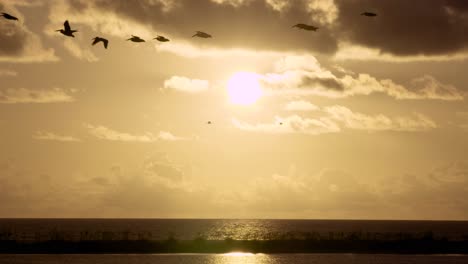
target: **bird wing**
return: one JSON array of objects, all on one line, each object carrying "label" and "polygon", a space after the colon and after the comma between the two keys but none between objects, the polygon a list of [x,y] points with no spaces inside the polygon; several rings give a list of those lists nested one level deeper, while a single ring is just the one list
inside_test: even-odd
[{"label": "bird wing", "polygon": [[108,44],[109,41],[106,39],[102,39],[102,41],[104,45],[104,46],[107,50]]},{"label": "bird wing", "polygon": [[65,31],[71,31],[71,28],[67,19],[64,23],[64,27]]},{"label": "bird wing", "polygon": [[93,45],[97,44],[100,40],[100,39],[96,37],[95,39],[94,37],[94,40],[92,44]]}]

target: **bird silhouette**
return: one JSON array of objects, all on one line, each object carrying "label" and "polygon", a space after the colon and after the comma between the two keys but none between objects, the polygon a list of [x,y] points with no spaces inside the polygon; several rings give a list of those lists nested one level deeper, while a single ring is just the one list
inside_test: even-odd
[{"label": "bird silhouette", "polygon": [[171,41],[169,39],[163,36],[158,35],[156,38],[153,38],[159,41],[160,42],[166,42]]},{"label": "bird silhouette", "polygon": [[1,17],[2,16],[6,19],[10,20],[14,20],[18,21],[19,20],[18,18],[7,13],[2,13]]},{"label": "bird silhouette", "polygon": [[68,21],[67,19],[64,23],[64,29],[55,30],[61,33],[66,36],[72,37],[76,37],[73,35],[75,32],[79,32],[76,30],[72,30]]},{"label": "bird silhouette", "polygon": [[97,37],[93,38],[94,41],[92,43],[93,46],[100,42],[102,42],[104,46],[105,49],[107,49],[109,41],[107,39],[99,37]]},{"label": "bird silhouette", "polygon": [[207,124],[210,125],[213,123],[211,121],[207,121]]},{"label": "bird silhouette", "polygon": [[295,25],[294,24],[293,28],[296,27],[300,29],[301,29],[309,31],[317,31],[318,29],[319,28],[311,25],[309,25],[300,23]]},{"label": "bird silhouette", "polygon": [[192,37],[208,38],[212,38],[213,37],[209,34],[201,31],[196,31],[196,35],[195,33]]},{"label": "bird silhouette", "polygon": [[374,17],[378,16],[377,15],[376,13],[370,12],[365,12],[361,13],[361,16]]},{"label": "bird silhouette", "polygon": [[127,38],[127,42],[129,39],[130,41],[139,43],[140,42],[145,42],[145,40],[140,38],[140,37],[132,35],[132,37],[128,39]]}]

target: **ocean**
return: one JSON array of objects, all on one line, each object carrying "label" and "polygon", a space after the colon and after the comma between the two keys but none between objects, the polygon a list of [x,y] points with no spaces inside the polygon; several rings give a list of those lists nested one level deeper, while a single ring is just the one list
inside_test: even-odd
[{"label": "ocean", "polygon": [[468,263],[468,256],[440,255],[388,255],[366,254],[291,254],[275,255],[253,254],[179,254],[158,255],[143,254],[139,255],[0,255],[0,264],[61,264],[65,263],[70,264],[278,264],[282,263],[291,264],[464,264]]},{"label": "ocean", "polygon": [[[68,245],[73,253],[74,245],[89,245],[87,241],[103,241],[113,247],[123,241],[129,241],[130,246],[146,245],[146,241],[167,241],[162,244],[149,244],[158,246],[163,249],[173,241],[177,241],[183,250],[188,249],[202,254],[172,254],[176,251],[155,251],[164,254],[133,254],[107,254],[10,254],[17,252],[5,250],[0,256],[0,264],[54,264],[58,263],[77,264],[135,264],[210,263],[214,264],[235,263],[271,263],[360,264],[412,263],[419,264],[435,264],[468,263],[468,255],[446,254],[408,254],[393,254],[393,249],[380,251],[368,250],[366,245],[381,245],[379,241],[392,241],[393,245],[400,245],[400,241],[411,241],[415,243],[417,253],[420,245],[429,246],[437,245],[447,251],[446,247],[440,245],[449,241],[455,241],[453,245],[462,240],[462,252],[468,252],[466,245],[468,238],[468,221],[381,221],[359,220],[251,220],[229,219],[0,219],[0,245],[14,244],[13,248],[34,247],[38,242],[53,247],[60,245]],[[235,247],[235,240],[242,241],[239,252],[225,251],[203,251],[186,241],[194,241],[203,245]],[[308,241],[313,244],[305,244],[310,250],[310,245],[320,246],[331,245],[339,250],[321,251],[296,251],[295,245],[303,246],[302,242],[293,241]],[[257,241],[287,241],[278,244],[274,242],[270,247]],[[254,254],[249,252],[265,252],[259,245],[273,254]],[[398,247],[399,252],[412,244],[404,243]],[[232,252],[227,254],[212,254],[210,253]],[[221,241],[210,245],[208,241]],[[378,241],[365,244],[361,241]],[[358,251],[347,251],[347,248],[353,248]],[[94,253],[94,251],[85,251],[82,253]],[[109,253],[122,253],[117,250]],[[106,245],[97,243],[99,247]],[[249,251],[250,247],[257,251]],[[37,253],[33,250],[27,253]],[[247,241],[256,241],[251,244]],[[426,237],[429,232],[431,237]]]},{"label": "ocean", "polygon": [[410,235],[416,238],[429,232],[436,238],[446,238],[450,240],[468,240],[468,221],[409,221],[353,220],[252,220],[230,219],[0,219],[0,240],[32,241],[54,239],[78,241],[85,240],[136,240],[140,239],[151,240],[164,240],[170,237],[182,240],[189,240],[201,237],[207,240],[222,240],[226,239],[243,240],[266,240],[290,238],[301,239],[316,236],[338,239],[354,233],[369,239],[389,240],[401,238],[401,234]]}]

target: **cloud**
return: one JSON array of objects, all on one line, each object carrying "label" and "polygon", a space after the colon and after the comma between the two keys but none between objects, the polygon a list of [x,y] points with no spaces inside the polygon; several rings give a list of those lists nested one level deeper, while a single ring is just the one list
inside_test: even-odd
[{"label": "cloud", "polygon": [[297,101],[292,101],[287,103],[284,107],[285,110],[288,111],[315,111],[319,109],[319,107],[307,101],[301,100]]},{"label": "cloud", "polygon": [[430,118],[418,113],[414,114],[414,117],[400,117],[390,118],[381,114],[373,116],[353,112],[348,108],[341,106],[333,106],[324,108],[324,112],[328,113],[331,119],[338,121],[343,124],[346,128],[357,130],[363,130],[371,132],[376,131],[408,131],[406,132],[424,131],[436,128],[438,126]]},{"label": "cloud", "polygon": [[316,108],[315,111],[326,114],[318,118],[307,118],[296,115],[289,116],[284,118],[276,116],[274,122],[270,123],[264,123],[252,124],[233,118],[231,123],[238,129],[251,132],[257,132],[275,134],[287,134],[294,133],[314,135],[318,135],[328,133],[335,133],[340,132],[344,128],[355,130],[362,130],[370,132],[387,131],[417,132],[430,130],[437,127],[436,123],[428,117],[416,112],[411,117],[394,117],[392,118],[382,114],[374,115],[368,115],[354,112],[343,106],[330,106],[323,109]]},{"label": "cloud", "polygon": [[331,120],[326,118],[313,119],[305,118],[301,117],[297,115],[293,115],[284,118],[279,116],[275,117],[275,121],[271,123],[266,123],[252,124],[233,118],[231,123],[238,129],[250,132],[256,132],[274,134],[289,134],[294,133],[314,135],[339,132],[341,130],[337,124]]},{"label": "cloud", "polygon": [[[336,3],[340,12],[337,22],[339,26],[339,34],[344,37],[342,39],[356,45],[379,50],[383,54],[390,54],[401,57],[424,56],[433,56],[448,55],[461,52],[466,53],[468,39],[463,33],[467,28],[468,4],[462,1],[438,0],[429,2],[422,0],[407,1],[403,0],[387,1],[359,0],[355,1],[337,0]],[[373,19],[358,16],[364,9],[375,12],[379,15]]]},{"label": "cloud", "polygon": [[[315,50],[325,53],[333,53],[337,47],[336,43],[331,34],[326,28],[315,34],[306,34],[291,29],[291,21],[313,21],[316,17],[322,21],[329,20],[326,15],[331,10],[329,5],[314,5],[309,9],[304,1],[299,1],[293,7],[288,1],[280,0],[257,0],[253,1],[231,0],[200,0],[195,3],[190,0],[168,1],[143,0],[131,5],[122,0],[81,1],[77,0],[56,1],[52,6],[49,18],[51,24],[46,27],[48,31],[55,29],[52,25],[61,25],[65,19],[69,19],[73,24],[80,26],[85,25],[95,32],[110,35],[121,38],[127,37],[131,34],[138,35],[143,38],[152,38],[155,32],[169,37],[172,41],[163,45],[154,45],[158,49],[193,56],[193,51],[201,51],[202,55],[207,50],[215,51],[232,50],[268,51],[278,52]],[[195,30],[203,30],[213,35],[214,39],[209,41],[191,38]],[[220,17],[230,22],[228,34],[225,24],[219,22]],[[278,37],[288,32],[289,38],[278,41]],[[221,52],[210,52],[211,56]],[[196,23],[188,23],[184,21],[196,21]],[[319,42],[315,35],[320,35]],[[184,43],[182,46],[173,43]],[[330,3],[334,1],[324,1]]]},{"label": "cloud", "polygon": [[69,142],[80,142],[81,140],[75,137],[71,136],[69,136],[59,135],[52,132],[42,131],[37,131],[33,136],[34,139],[41,140],[50,141]]},{"label": "cloud", "polygon": [[16,77],[18,74],[18,72],[6,69],[0,69],[0,77],[4,76],[7,77]]},{"label": "cloud", "polygon": [[171,78],[165,81],[164,82],[164,89],[171,89],[183,92],[194,93],[198,93],[203,92],[209,89],[210,83],[209,85],[209,81],[196,79],[191,79],[186,77],[176,76],[172,76]]},{"label": "cloud", "polygon": [[151,143],[162,140],[163,141],[176,141],[185,140],[185,138],[175,136],[171,133],[166,131],[160,131],[158,135],[154,135],[153,133],[147,132],[142,135],[134,135],[129,133],[117,131],[104,126],[94,126],[89,124],[85,124],[85,126],[88,130],[90,134],[97,138],[104,140],[113,141],[130,142]]},{"label": "cloud", "polygon": [[67,38],[67,39],[63,40],[63,44],[66,50],[67,50],[71,53],[70,54],[79,59],[84,60],[90,62],[95,62],[99,60],[96,56],[90,49],[86,48],[84,48],[77,43],[76,40],[71,39]]},{"label": "cloud", "polygon": [[350,72],[346,72],[343,76],[339,77],[332,72],[322,67],[315,57],[307,55],[302,56],[288,56],[278,61],[275,65],[275,72],[264,74],[260,79],[262,84],[270,95],[311,95],[335,98],[340,98],[358,95],[369,95],[375,93],[383,93],[396,99],[415,100],[439,100],[452,101],[463,100],[465,93],[461,91],[452,85],[442,83],[432,76],[428,75],[412,79],[406,87],[389,79],[379,80],[367,74],[354,74]]},{"label": "cloud", "polygon": [[36,90],[24,88],[11,88],[7,89],[0,89],[0,103],[8,104],[29,103],[59,103],[72,102],[76,99],[72,96],[73,91],[69,91],[59,88],[46,89],[40,90]]},{"label": "cloud", "polygon": [[[436,0],[429,3],[423,0],[407,1],[403,0],[375,2],[371,0],[358,0],[354,1],[334,0],[289,1],[285,0],[200,0],[196,2],[189,0],[142,0],[129,6],[124,0],[105,0],[93,1],[67,0],[53,2],[49,17],[52,24],[57,25],[68,19],[79,25],[86,25],[94,31],[122,38],[135,34],[149,39],[154,31],[168,36],[174,41],[187,43],[185,49],[190,46],[191,52],[178,50],[177,45],[158,45],[157,49],[193,56],[193,51],[202,52],[207,49],[222,50],[240,50],[290,52],[317,52],[330,55],[337,53],[340,59],[371,59],[397,61],[464,59],[468,56],[467,43],[468,38],[464,37],[468,10],[466,4],[453,0]],[[313,33],[291,30],[292,24],[299,22],[320,26],[319,31]],[[212,41],[197,41],[190,38],[194,30],[204,30],[216,36]],[[364,9],[379,13],[377,17],[371,18],[360,16]],[[220,17],[232,23],[219,23]],[[184,21],[197,21],[190,24]],[[228,34],[225,26],[229,25]]]},{"label": "cloud", "polygon": [[0,62],[28,63],[37,62],[44,62],[57,61],[60,60],[56,57],[53,49],[47,49],[43,47],[42,42],[39,36],[28,29],[24,23],[25,19],[15,6],[25,4],[21,1],[11,1],[4,3],[0,3],[0,10],[7,10],[19,18],[19,21],[3,21],[0,24],[0,44]]}]

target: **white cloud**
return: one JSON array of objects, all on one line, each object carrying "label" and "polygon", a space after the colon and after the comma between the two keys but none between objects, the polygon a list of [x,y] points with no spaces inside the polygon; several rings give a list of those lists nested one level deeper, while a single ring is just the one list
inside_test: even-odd
[{"label": "white cloud", "polygon": [[287,103],[284,108],[287,111],[315,111],[319,109],[319,107],[307,101],[301,100],[297,101],[292,101]]},{"label": "white cloud", "polygon": [[381,114],[372,116],[353,112],[348,108],[341,106],[334,106],[330,107],[326,107],[324,111],[329,114],[331,119],[341,122],[345,128],[369,131],[369,132],[376,131],[409,131],[407,132],[416,131],[424,131],[436,128],[438,126],[431,119],[421,114],[416,113],[413,117],[399,117],[391,118]]},{"label": "white cloud", "polygon": [[195,79],[191,79],[186,77],[176,76],[172,76],[172,77],[164,82],[164,88],[166,89],[170,89],[191,93],[198,93],[203,92],[209,89],[210,83],[209,85],[209,81],[205,80]]},{"label": "white cloud", "polygon": [[33,136],[34,139],[41,140],[51,141],[70,142],[80,142],[81,140],[75,137],[71,136],[69,136],[59,135],[52,132],[42,131],[37,131]]},{"label": "white cloud", "polygon": [[296,115],[289,116],[284,118],[276,116],[275,121],[271,123],[261,123],[253,124],[233,118],[232,123],[235,127],[241,130],[253,132],[258,132],[274,134],[283,134],[296,133],[314,135],[318,135],[328,133],[335,133],[340,132],[344,128],[355,130],[362,130],[370,132],[387,131],[400,131],[411,132],[426,131],[437,127],[436,123],[429,118],[419,113],[415,113],[411,116],[407,117],[394,117],[392,118],[382,114],[372,115],[368,115],[360,113],[356,113],[343,106],[325,107],[323,110],[315,109],[325,115],[318,118],[307,118]]},{"label": "white cloud", "polygon": [[314,119],[304,118],[297,115],[293,115],[284,118],[279,116],[275,117],[275,121],[271,123],[266,123],[252,124],[233,118],[232,123],[235,127],[241,130],[252,132],[257,132],[273,134],[286,134],[295,133],[315,135],[323,134],[328,133],[335,133],[340,131],[339,127],[336,123],[329,119],[325,118]]},{"label": "white cloud", "polygon": [[10,104],[23,103],[55,103],[72,102],[75,100],[71,94],[74,91],[67,91],[63,89],[59,88],[46,89],[40,90],[35,90],[23,88],[11,88],[0,90],[0,103]]},{"label": "white cloud", "polygon": [[124,132],[120,132],[109,128],[104,126],[96,126],[89,124],[85,124],[85,127],[88,129],[89,133],[97,138],[104,140],[113,141],[130,142],[151,143],[162,140],[163,141],[174,141],[185,140],[185,138],[180,137],[176,136],[169,132],[165,131],[160,131],[159,134],[155,135],[153,133],[147,132],[141,135],[136,135]]},{"label": "white cloud", "polygon": [[308,1],[306,9],[311,13],[311,16],[321,24],[326,25],[333,25],[336,20],[337,20],[339,13],[338,7],[336,5],[334,1],[335,0],[317,0],[313,1]]},{"label": "white cloud", "polygon": [[459,52],[451,54],[435,55],[420,55],[402,56],[398,56],[387,53],[385,53],[378,49],[356,45],[345,42],[341,42],[337,51],[333,56],[333,59],[337,61],[345,61],[349,60],[362,61],[372,61],[395,62],[418,62],[433,61],[437,62],[450,61],[462,61],[468,59],[468,52]]},{"label": "white cloud", "polygon": [[444,84],[434,78],[433,76],[427,75],[411,80],[408,86],[404,86],[396,83],[389,79],[379,80],[367,74],[354,74],[349,72],[340,77],[321,66],[314,56],[288,56],[278,61],[275,65],[275,72],[265,74],[261,77],[261,81],[266,90],[268,95],[311,95],[328,97],[333,98],[339,98],[357,95],[367,95],[375,93],[383,93],[388,95],[397,99],[428,100],[444,100],[448,101],[463,100],[465,93],[450,84]]}]

